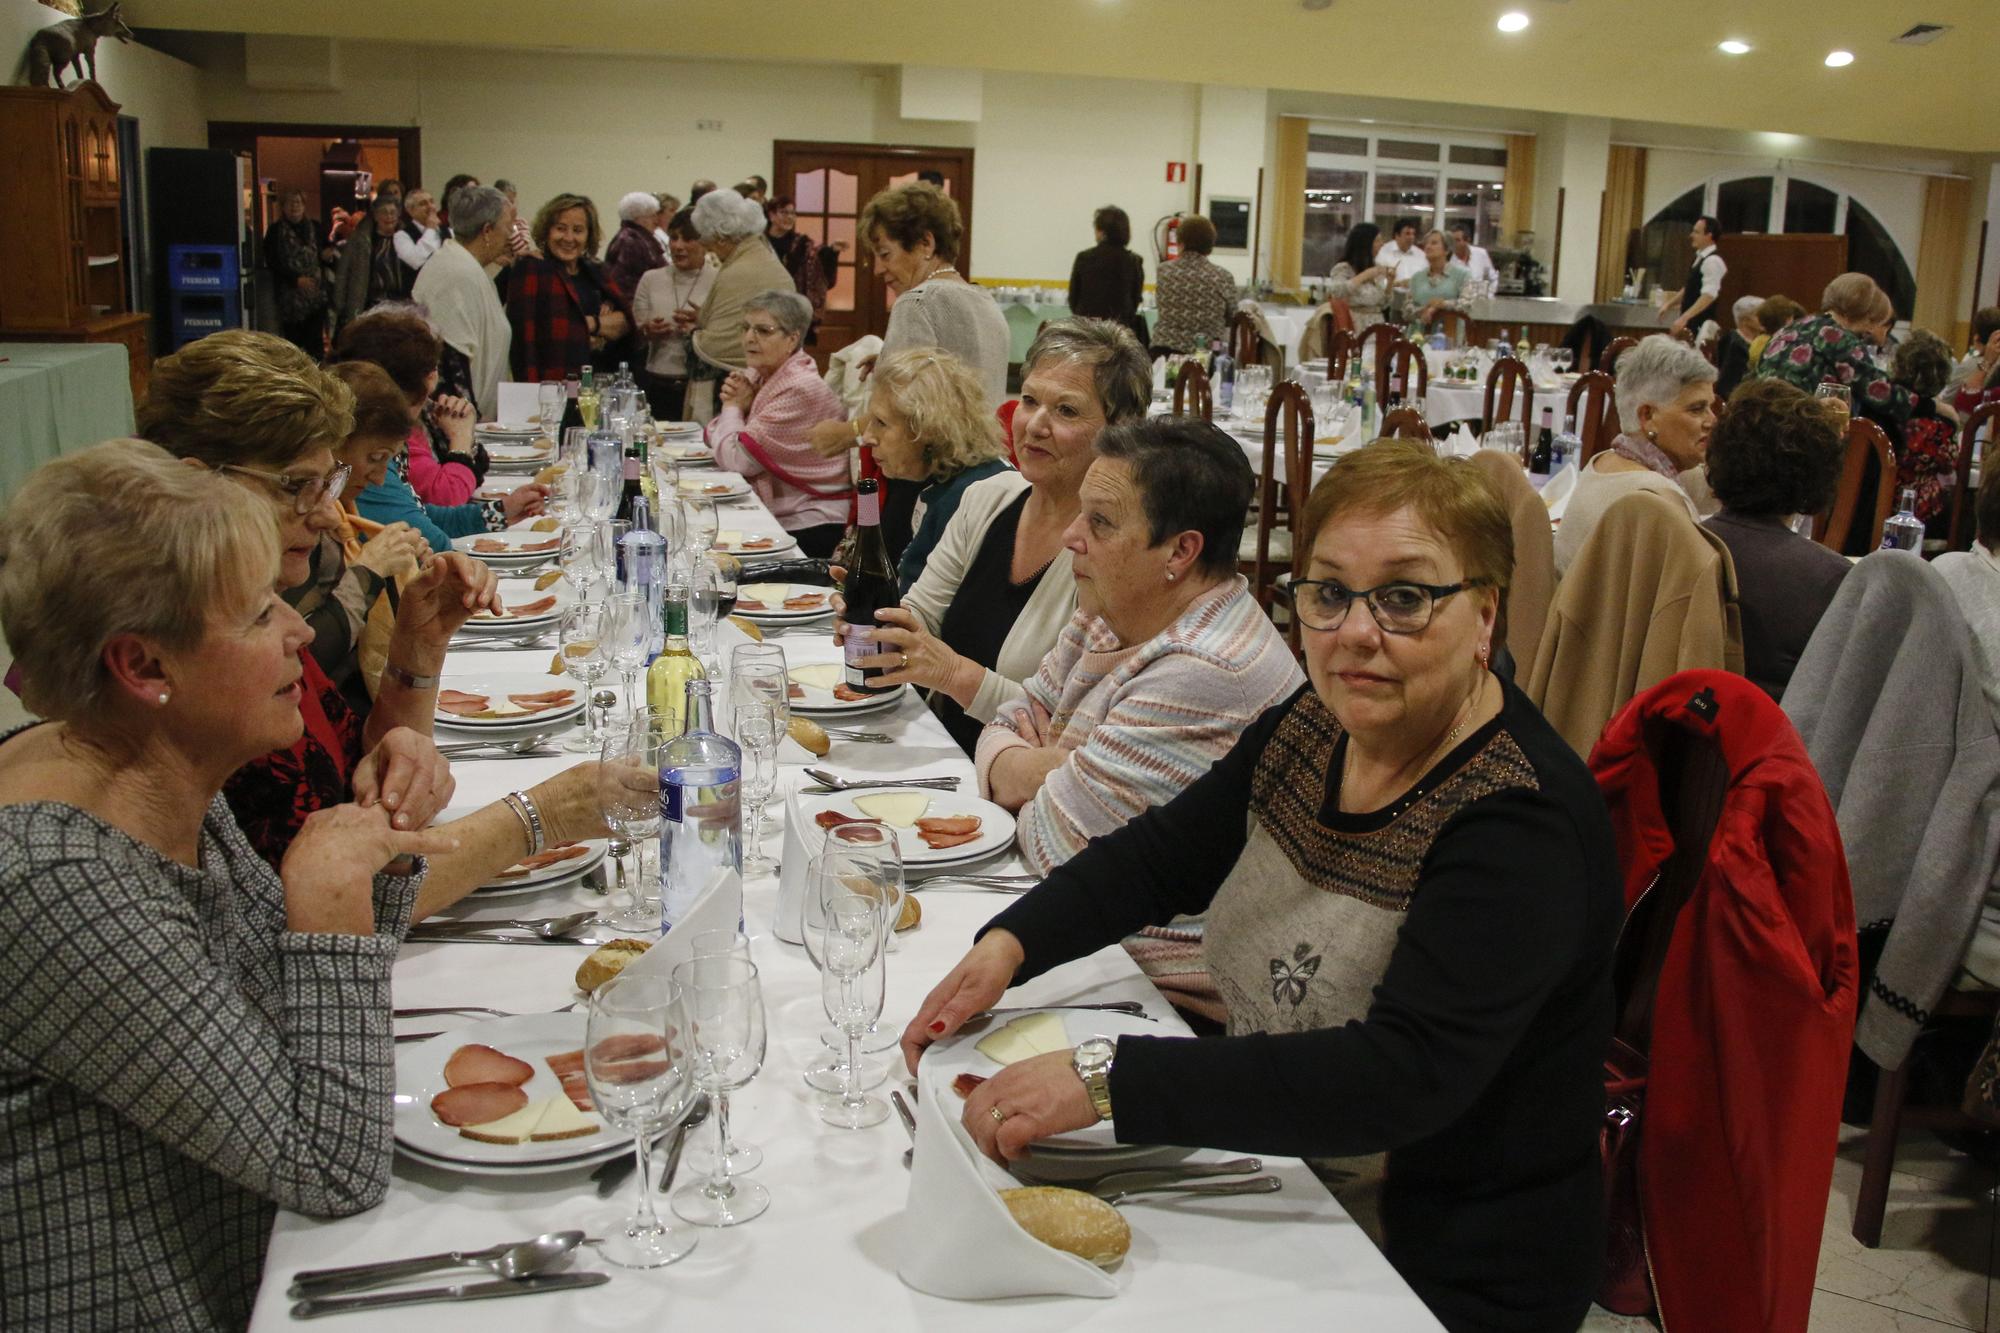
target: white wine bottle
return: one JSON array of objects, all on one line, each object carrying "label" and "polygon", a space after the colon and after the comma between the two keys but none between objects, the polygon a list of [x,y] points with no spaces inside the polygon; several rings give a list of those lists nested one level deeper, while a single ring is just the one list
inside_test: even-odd
[{"label": "white wine bottle", "polygon": [[701,662],[691,652],[688,644],[687,627],[689,587],[683,575],[669,582],[664,600],[663,621],[665,645],[647,671],[647,700],[654,712],[655,722],[669,734],[678,734],[683,727],[687,682],[706,678]]}]

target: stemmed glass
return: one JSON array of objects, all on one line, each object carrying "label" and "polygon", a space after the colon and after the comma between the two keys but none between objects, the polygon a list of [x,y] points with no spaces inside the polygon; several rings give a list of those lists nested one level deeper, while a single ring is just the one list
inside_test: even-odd
[{"label": "stemmed glass", "polygon": [[602,529],[596,525],[578,524],[564,528],[557,555],[558,565],[580,601],[590,601],[601,577],[598,559],[598,545]]},{"label": "stemmed glass", "polygon": [[884,1000],[885,970],[882,947],[885,923],[879,900],[848,889],[843,881],[852,876],[834,877],[822,897],[818,922],[807,921],[807,938],[817,937],[824,1009],[846,1038],[849,1074],[837,1098],[823,1100],[819,1114],[825,1123],[844,1128],[862,1128],[882,1122],[889,1112],[881,1099],[863,1093],[853,1075],[861,1033],[880,1016]]},{"label": "stemmed glass", "polygon": [[1844,433],[1851,418],[1852,391],[1849,385],[1832,379],[1822,381],[1816,388],[1815,397],[1820,400],[1823,406],[1831,410],[1837,417],[1836,423]]},{"label": "stemmed glass", "polygon": [[611,660],[621,671],[623,678],[623,698],[628,714],[640,706],[636,684],[638,672],[647,665],[652,633],[650,600],[644,591],[614,593],[604,602],[610,616],[606,628]]},{"label": "stemmed glass", "polygon": [[561,660],[566,674],[582,683],[586,694],[586,727],[566,739],[564,748],[573,752],[595,752],[603,745],[604,721],[592,697],[596,683],[608,671],[610,664],[605,655],[607,609],[602,605],[579,600],[562,617],[559,630]]},{"label": "stemmed glass", "polygon": [[731,654],[731,710],[758,703],[767,704],[772,708],[778,736],[781,740],[787,732],[790,719],[789,680],[782,647],[776,644],[753,643],[738,646]]},{"label": "stemmed glass", "polygon": [[688,631],[690,649],[696,657],[706,661],[713,650],[715,628],[723,612],[725,595],[732,608],[736,593],[735,578],[724,571],[716,557],[696,552],[691,556]]},{"label": "stemmed glass", "polygon": [[563,414],[566,406],[563,385],[555,381],[543,381],[538,388],[539,427],[541,435],[553,445],[558,441]]},{"label": "stemmed glass", "polygon": [[713,545],[719,528],[719,519],[714,501],[704,496],[692,496],[681,499],[684,526],[683,535],[683,548],[687,553],[691,563],[702,559]]},{"label": "stemmed glass", "polygon": [[607,1259],[626,1267],[647,1268],[669,1264],[694,1250],[700,1234],[662,1221],[654,1209],[650,1143],[653,1137],[688,1113],[695,1095],[694,1062],[685,1037],[686,1021],[681,987],[663,977],[619,976],[600,986],[589,999],[583,1066],[595,1111],[609,1126],[634,1135],[640,1198],[634,1214],[604,1228],[598,1251]]},{"label": "stemmed glass", "polygon": [[773,706],[767,701],[738,705],[734,712],[735,740],[742,752],[741,799],[748,804],[750,817],[743,838],[742,874],[760,873],[773,867],[773,862],[761,851],[761,824],[764,807],[775,790],[777,774],[777,749],[780,732]]},{"label": "stemmed glass", "polygon": [[[823,966],[819,943],[826,927],[824,904],[830,895],[853,893],[878,899],[888,894],[891,883],[900,883],[900,866],[884,867],[883,846],[860,837],[832,838],[830,830],[823,851],[809,860],[802,911],[802,937],[808,957],[817,966]],[[841,1094],[850,1084],[869,1089],[885,1081],[888,1069],[879,1061],[864,1061],[850,1051],[844,1033],[835,1025],[822,1030],[820,1036],[824,1049],[818,1059],[808,1065],[803,1077],[807,1085],[821,1092]],[[896,915],[901,915],[901,889],[894,893]],[[873,821],[855,821],[856,826],[866,823],[886,832],[886,826]]]},{"label": "stemmed glass", "polygon": [[[880,820],[855,820],[826,831],[824,844],[827,849],[855,849],[871,855],[881,864],[880,890],[872,886],[874,882],[850,884],[856,891],[877,898],[885,912],[888,924],[884,937],[884,954],[896,952],[897,940],[894,928],[900,917],[907,890],[899,839],[893,827]],[[897,1048],[901,1034],[894,1028],[881,1028],[872,1020],[862,1038],[861,1049],[865,1054],[876,1054]]]},{"label": "stemmed glass", "polygon": [[673,1210],[685,1220],[701,1225],[724,1227],[740,1224],[761,1215],[770,1205],[769,1191],[754,1181],[732,1178],[732,1142],[729,1125],[729,1092],[747,1085],[761,1068],[766,1048],[766,1022],[757,966],[730,954],[692,958],[674,969],[674,980],[680,984],[694,1059],[696,1084],[711,1097],[716,1131],[716,1148],[707,1181],[684,1187],[672,1196]]},{"label": "stemmed glass", "polygon": [[639,709],[627,725],[613,728],[603,743],[597,779],[598,805],[607,826],[636,852],[634,873],[624,881],[628,885],[625,905],[602,918],[606,925],[618,930],[656,932],[661,928],[657,870],[650,880],[646,872],[648,844],[656,846],[661,827],[660,790],[658,759],[665,740],[656,734],[650,709]]}]

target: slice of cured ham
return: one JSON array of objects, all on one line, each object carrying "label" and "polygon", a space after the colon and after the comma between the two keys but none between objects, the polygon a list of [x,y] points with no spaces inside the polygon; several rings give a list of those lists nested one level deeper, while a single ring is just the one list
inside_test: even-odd
[{"label": "slice of cured ham", "polygon": [[937,816],[921,818],[916,821],[916,827],[922,832],[941,834],[955,834],[976,833],[982,825],[981,817],[973,815]]},{"label": "slice of cured ham", "polygon": [[453,715],[464,717],[479,717],[488,715],[490,711],[490,700],[485,696],[476,696],[466,699],[448,700],[440,696],[437,709]]},{"label": "slice of cured ham", "polygon": [[517,617],[533,616],[549,610],[556,605],[556,597],[551,595],[526,603],[508,606],[505,611],[507,615]]},{"label": "slice of cured ham", "polygon": [[834,686],[831,692],[835,699],[848,702],[857,702],[872,698],[867,694],[853,689],[842,682]]},{"label": "slice of cured ham", "polygon": [[506,543],[492,538],[478,538],[472,545],[471,549],[476,553],[505,553],[510,549]]},{"label": "slice of cured ham", "polygon": [[544,1057],[544,1062],[559,1079],[567,1078],[572,1074],[581,1075],[584,1067],[584,1051],[580,1048],[573,1051],[554,1054]]},{"label": "slice of cured ham", "polygon": [[749,551],[764,550],[772,548],[776,543],[775,538],[767,537],[757,537],[743,541],[740,546],[740,550]]},{"label": "slice of cured ham", "polygon": [[806,697],[805,690],[796,682],[788,682],[788,688],[787,693],[789,699],[802,699]]},{"label": "slice of cured ham", "polygon": [[736,604],[737,611],[745,611],[764,612],[769,608],[760,600],[739,598]]},{"label": "slice of cured ham", "polygon": [[785,610],[797,610],[816,609],[826,604],[826,594],[805,594],[786,598],[783,604]]},{"label": "slice of cured ham", "polygon": [[970,1073],[961,1073],[954,1078],[951,1085],[953,1091],[962,1098],[968,1098],[971,1092],[986,1080],[983,1076]]},{"label": "slice of cured ham", "polygon": [[463,691],[449,689],[439,690],[438,698],[441,703],[473,703],[483,705],[488,702],[489,696],[482,694],[475,694]]},{"label": "slice of cured ham", "polygon": [[528,1105],[528,1094],[519,1086],[512,1083],[484,1082],[451,1087],[433,1097],[430,1106],[438,1120],[450,1126],[484,1125],[515,1113]]},{"label": "slice of cured ham", "polygon": [[515,549],[525,553],[541,552],[557,549],[562,542],[559,536],[542,541],[524,544]]},{"label": "slice of cured ham", "polygon": [[581,844],[569,844],[527,857],[495,876],[496,880],[520,878],[544,868],[588,854],[589,849]]},{"label": "slice of cured ham", "polygon": [[977,831],[960,834],[948,834],[928,832],[919,830],[919,836],[932,850],[940,850],[965,844],[977,839],[979,835]]},{"label": "slice of cured ham", "polygon": [[533,1075],[533,1067],[529,1064],[484,1044],[469,1044],[456,1049],[445,1063],[443,1071],[447,1084],[453,1088],[477,1084],[505,1084],[518,1086],[527,1082]]},{"label": "slice of cured ham", "polygon": [[860,817],[844,814],[838,811],[829,809],[819,812],[815,817],[816,824],[823,829],[829,829],[850,822],[861,822]]}]

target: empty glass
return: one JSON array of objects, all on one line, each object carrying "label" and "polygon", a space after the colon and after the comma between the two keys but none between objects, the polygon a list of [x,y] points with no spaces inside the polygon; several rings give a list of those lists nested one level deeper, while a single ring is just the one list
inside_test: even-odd
[{"label": "empty glass", "polygon": [[763,854],[761,846],[761,823],[764,807],[774,792],[778,773],[777,750],[781,729],[777,724],[775,707],[768,700],[738,706],[734,711],[735,740],[742,754],[740,798],[749,805],[749,821],[744,831],[742,869],[743,874],[760,873],[773,867],[773,862]]},{"label": "empty glass", "polygon": [[595,1111],[609,1127],[633,1134],[638,1165],[639,1201],[634,1214],[595,1229],[604,1238],[597,1246],[603,1257],[622,1266],[643,1268],[667,1265],[691,1252],[698,1243],[698,1234],[662,1221],[654,1209],[650,1150],[652,1138],[688,1113],[695,1095],[694,1062],[683,1031],[688,1026],[680,987],[668,978],[620,975],[600,986],[590,997],[586,1020],[584,1071]]},{"label": "empty glass", "polygon": [[609,614],[606,629],[610,660],[620,669],[623,679],[622,699],[628,714],[640,706],[637,679],[639,671],[648,665],[653,626],[650,599],[644,591],[613,593],[605,602]]},{"label": "empty glass", "polygon": [[558,566],[580,602],[596,600],[596,592],[606,585],[600,562],[598,546],[602,538],[601,528],[590,524],[574,524],[564,528],[557,554]]},{"label": "empty glass", "polygon": [[818,935],[822,1001],[827,1014],[846,1038],[848,1075],[838,1096],[823,1101],[819,1112],[824,1123],[855,1130],[883,1122],[889,1112],[882,1100],[863,1093],[854,1077],[861,1034],[880,1016],[884,1000],[885,968],[883,955],[884,919],[878,899],[849,890],[836,879],[822,897],[819,921],[806,923],[807,936]]},{"label": "empty glass", "polygon": [[[657,842],[661,827],[659,757],[667,739],[657,733],[650,709],[639,709],[627,724],[612,727],[600,751],[601,763],[597,774],[598,806],[607,826],[635,852],[633,874],[621,877],[627,888],[625,905],[602,916],[603,924],[622,931],[657,933],[660,928]],[[647,849],[655,848],[653,874],[647,872]]]},{"label": "empty glass", "polygon": [[757,966],[735,956],[694,957],[674,970],[688,1024],[696,1085],[711,1098],[717,1145],[707,1180],[681,1188],[672,1197],[673,1210],[685,1220],[701,1225],[724,1227],[740,1224],[761,1215],[769,1206],[769,1192],[754,1181],[733,1179],[730,1163],[732,1143],[729,1124],[729,1093],[747,1085],[760,1070],[766,1052],[766,1022]]},{"label": "empty glass", "polygon": [[713,545],[719,528],[719,521],[714,501],[705,496],[683,497],[681,507],[684,526],[683,547],[692,561],[705,555]]},{"label": "empty glass", "polygon": [[562,617],[559,630],[560,654],[565,673],[583,685],[586,697],[585,726],[571,734],[565,742],[565,748],[574,752],[597,752],[603,743],[604,721],[592,697],[595,685],[609,671],[610,663],[606,654],[606,608],[600,603],[577,601]]},{"label": "empty glass", "polygon": [[557,441],[566,404],[563,385],[556,381],[543,381],[538,388],[538,425],[541,435],[553,444]]}]

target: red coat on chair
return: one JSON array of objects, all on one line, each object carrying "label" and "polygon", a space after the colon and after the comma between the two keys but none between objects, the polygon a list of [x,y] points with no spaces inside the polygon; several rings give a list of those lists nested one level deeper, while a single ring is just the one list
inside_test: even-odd
[{"label": "red coat on chair", "polygon": [[1832,1168],[1859,985],[1854,913],[1842,843],[1824,788],[1788,718],[1768,696],[1740,675],[1690,670],[1635,697],[1610,723],[1589,758],[1612,813],[1630,910],[1672,854],[1672,812],[1663,808],[1657,740],[1663,728],[1690,731],[1713,743],[1729,773],[1706,861],[1671,934],[1653,1010],[1638,1182],[1648,1257],[1661,1319],[1675,1333],[1806,1330]]}]

